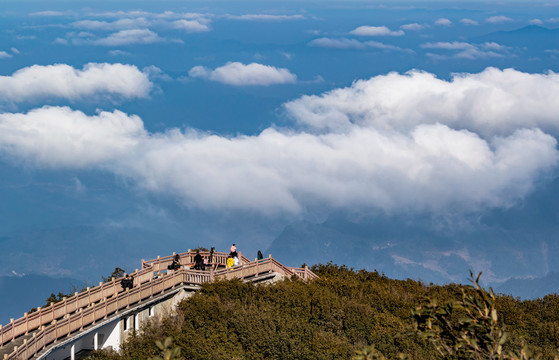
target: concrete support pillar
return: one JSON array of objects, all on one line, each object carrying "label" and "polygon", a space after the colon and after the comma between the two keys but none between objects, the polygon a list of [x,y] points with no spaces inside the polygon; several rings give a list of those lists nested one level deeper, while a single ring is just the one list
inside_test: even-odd
[{"label": "concrete support pillar", "polygon": [[75,360],[75,344],[72,344],[70,350],[70,360]]},{"label": "concrete support pillar", "polygon": [[97,332],[95,332],[93,340],[94,344],[93,343],[94,347],[94,350],[99,350],[98,337],[99,333]]}]

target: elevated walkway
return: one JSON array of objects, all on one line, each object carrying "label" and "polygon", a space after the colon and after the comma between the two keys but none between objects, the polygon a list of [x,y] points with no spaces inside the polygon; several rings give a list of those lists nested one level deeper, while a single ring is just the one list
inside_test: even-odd
[{"label": "elevated walkway", "polygon": [[[146,261],[142,259],[142,269],[130,274],[133,279],[133,288],[124,290],[121,285],[122,278],[114,279],[67,298],[60,302],[51,304],[34,312],[0,327],[0,359],[8,359],[57,358],[47,356],[53,348],[59,348],[65,344],[96,329],[124,318],[128,321],[127,313],[151,312],[150,304],[157,303],[181,291],[195,291],[201,284],[218,280],[239,278],[248,281],[267,281],[275,277],[290,278],[294,276],[304,280],[309,280],[318,277],[307,268],[286,267],[270,256],[264,259],[251,261],[239,253],[240,265],[230,268],[225,267],[228,254],[219,252],[200,252],[208,264],[205,271],[191,269],[195,253],[188,251],[180,255],[180,270],[168,270],[168,266],[172,264],[174,254],[170,256]],[[101,348],[96,332],[93,340],[94,349]],[[74,344],[69,349],[70,359],[75,359]],[[125,329],[131,325],[125,322],[120,327]],[[107,333],[107,338],[114,335]]]}]

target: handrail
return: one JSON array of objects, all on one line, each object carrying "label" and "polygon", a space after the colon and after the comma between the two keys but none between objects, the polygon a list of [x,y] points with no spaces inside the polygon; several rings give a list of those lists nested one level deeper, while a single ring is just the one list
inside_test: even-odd
[{"label": "handrail", "polygon": [[[36,312],[26,314],[21,318],[11,322],[4,327],[0,326],[0,346],[12,340],[21,335],[37,329],[56,320],[61,318],[70,312],[76,311],[91,304],[111,296],[123,290],[120,281],[123,278],[113,279],[108,282],[99,284],[99,286],[92,288],[87,288],[85,292],[76,293],[72,296],[56,303],[51,303],[51,305],[43,308],[39,307]],[[152,278],[152,272],[150,268],[147,268],[133,273],[133,279],[135,284],[145,282]]]},{"label": "handrail", "polygon": [[209,281],[210,277],[209,274],[201,274],[196,271],[182,269],[140,285],[132,289],[124,291],[99,303],[95,303],[90,306],[61,319],[56,321],[44,328],[35,336],[23,346],[13,352],[8,357],[8,359],[20,357],[27,359],[37,353],[50,343],[77,330],[83,329],[87,325],[93,324],[98,320],[103,319],[112,314],[133,304],[174,287],[178,284],[183,283],[201,283]]},{"label": "handrail", "polygon": [[[271,273],[276,272],[288,277],[297,276],[305,280],[317,278],[315,274],[307,268],[290,268],[286,267],[271,257],[259,260],[245,262],[231,268],[217,271],[201,271],[182,268],[176,271],[167,271],[167,267],[161,268],[171,256],[148,261],[142,261],[143,269],[133,273],[134,288],[124,291],[120,283],[121,278],[112,280],[80,293],[76,293],[60,302],[44,308],[39,308],[37,312],[27,314],[4,327],[0,326],[0,347],[19,336],[30,332],[39,329],[30,340],[25,340],[24,345],[15,348],[7,359],[12,359],[20,357],[27,359],[57,339],[90,324],[132,304],[174,287],[180,283],[200,284],[218,279],[247,278],[257,276],[263,273]],[[164,274],[160,277],[154,278],[154,273]]]},{"label": "handrail", "polygon": [[[142,260],[142,268],[153,266],[154,271],[162,271],[167,270],[167,268],[173,261],[175,254],[164,257],[160,257],[150,260]],[[229,253],[214,251],[211,260],[210,257],[210,251],[199,251],[200,255],[205,259],[207,259],[209,264],[214,265],[226,265]],[[189,266],[194,263],[194,257],[197,253],[191,250],[190,251],[179,253],[180,261],[181,266]],[[241,264],[250,263],[250,260],[239,251],[239,260]]]},{"label": "handrail", "polygon": [[303,267],[305,268],[289,268],[293,273],[299,277],[304,280],[315,279],[319,277],[311,271],[308,267],[308,266]]}]

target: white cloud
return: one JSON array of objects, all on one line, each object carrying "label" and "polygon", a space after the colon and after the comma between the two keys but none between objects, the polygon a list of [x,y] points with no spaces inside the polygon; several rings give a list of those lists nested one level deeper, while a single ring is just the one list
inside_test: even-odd
[{"label": "white cloud", "polygon": [[419,45],[423,48],[432,49],[437,49],[455,51],[451,56],[436,54],[426,54],[432,56],[433,56],[439,59],[454,58],[459,58],[473,60],[483,58],[502,57],[508,54],[508,48],[495,42],[480,44],[473,44],[465,42],[454,42],[444,42],[426,43]]},{"label": "white cloud", "polygon": [[118,50],[111,50],[109,51],[109,55],[114,56],[125,56],[129,55],[129,53],[121,50],[116,49]]},{"label": "white cloud", "polygon": [[68,44],[68,40],[66,39],[61,38],[57,38],[52,42],[55,44],[66,45]]},{"label": "white cloud", "polygon": [[266,213],[283,212],[296,213],[309,206],[378,208],[390,211],[442,211],[463,208],[470,210],[482,205],[505,206],[531,190],[533,178],[556,164],[558,156],[555,139],[537,130],[520,130],[507,137],[487,141],[468,131],[452,129],[440,124],[418,126],[408,134],[389,133],[372,128],[353,127],[349,132],[317,134],[269,129],[256,136],[240,136],[229,138],[190,131],[185,133],[175,130],[160,134],[147,135],[139,119],[119,112],[105,113],[90,117],[66,108],[42,108],[26,114],[0,114],[0,151],[14,159],[39,167],[62,168],[100,168],[133,180],[140,186],[156,193],[164,193],[177,197],[189,205],[203,208],[242,209]]},{"label": "white cloud", "polygon": [[226,15],[225,17],[229,19],[235,20],[254,21],[281,21],[298,20],[302,20],[306,18],[302,15],[298,14],[294,15],[283,15],[261,14],[245,14],[243,15]]},{"label": "white cloud", "polygon": [[171,26],[176,29],[184,30],[190,33],[201,32],[206,32],[210,30],[210,28],[205,24],[197,20],[190,20],[180,19],[182,20],[177,20],[171,23]]},{"label": "white cloud", "polygon": [[134,66],[121,64],[91,63],[86,65],[80,70],[64,64],[60,64],[44,66],[36,65],[20,69],[10,76],[0,76],[0,100],[5,101],[17,102],[34,99],[40,97],[53,97],[71,99],[78,99],[96,95],[128,98],[148,96],[152,86],[147,75]]},{"label": "white cloud", "polygon": [[367,46],[362,42],[358,40],[354,39],[350,39],[344,38],[336,39],[324,37],[322,38],[314,39],[307,44],[313,46],[328,48],[349,49],[365,49]]},{"label": "white cloud", "polygon": [[406,49],[376,41],[360,41],[355,39],[341,38],[336,39],[324,37],[322,38],[315,39],[308,43],[309,46],[321,47],[325,48],[346,49],[376,49],[392,51],[400,51],[412,53],[414,52],[410,49]]},{"label": "white cloud", "polygon": [[266,213],[284,212],[295,213],[314,207],[378,209],[389,211],[413,211],[452,212],[469,211],[482,206],[508,206],[531,191],[536,177],[557,167],[559,156],[556,139],[537,128],[559,132],[556,116],[559,106],[555,100],[559,91],[559,76],[555,74],[532,74],[489,68],[481,73],[455,75],[451,81],[440,80],[431,74],[415,71],[402,75],[394,73],[356,82],[350,87],[330,91],[319,96],[305,96],[285,104],[286,111],[304,126],[281,129],[269,128],[254,136],[241,135],[228,137],[188,130],[171,129],[163,133],[146,133],[140,118],[117,111],[100,113],[91,116],[63,107],[45,107],[23,114],[0,113],[0,152],[5,158],[39,167],[101,169],[129,179],[138,186],[156,193],[168,194],[190,206],[211,209],[241,209]]},{"label": "white cloud", "polygon": [[144,18],[137,18],[133,19],[120,19],[113,22],[100,21],[96,20],[82,20],[71,23],[70,25],[76,28],[82,29],[93,30],[113,31],[117,30],[132,29],[144,28],[149,26],[151,23]]},{"label": "white cloud", "polygon": [[227,64],[212,70],[202,66],[193,67],[189,72],[189,77],[194,77],[205,78],[214,81],[236,86],[257,85],[266,86],[276,84],[295,83],[297,79],[296,75],[292,74],[287,68],[277,68],[272,66],[253,63],[246,65],[239,62],[228,62]]},{"label": "white cloud", "polygon": [[165,11],[161,13],[157,13],[139,10],[134,10],[132,11],[118,11],[98,13],[91,13],[90,15],[95,17],[124,18],[139,18],[162,19],[197,19],[211,17],[211,14],[193,13],[179,13],[171,11]]},{"label": "white cloud", "polygon": [[468,26],[477,26],[480,24],[476,21],[468,18],[463,18],[465,19],[461,19],[460,22],[461,23]]},{"label": "white cloud", "polygon": [[404,31],[400,30],[394,31],[390,30],[387,26],[361,26],[349,32],[350,34],[362,36],[400,36],[404,35]]},{"label": "white cloud", "polygon": [[167,12],[160,14],[140,11],[138,12],[122,12],[106,14],[105,16],[111,15],[121,17],[117,20],[108,22],[103,20],[83,20],[72,22],[70,26],[80,29],[103,31],[111,31],[130,30],[147,29],[151,27],[162,28],[166,28],[184,30],[190,33],[201,32],[205,32],[210,30],[207,24],[211,22],[207,17],[204,17],[200,14],[180,14],[172,12]]},{"label": "white cloud", "polygon": [[16,54],[20,54],[20,51],[16,48],[12,47],[10,50],[12,51],[12,53]]},{"label": "white cloud", "polygon": [[485,19],[486,22],[495,24],[508,22],[512,22],[514,20],[510,18],[509,17],[500,15],[501,16],[492,16]]},{"label": "white cloud", "polygon": [[531,19],[529,22],[529,24],[534,25],[542,25],[543,23],[544,22],[540,19],[536,19],[538,18],[534,19]]},{"label": "white cloud", "polygon": [[11,57],[13,56],[5,51],[0,51],[0,59],[12,58]]},{"label": "white cloud", "polygon": [[463,129],[485,136],[491,136],[509,134],[520,128],[539,128],[559,134],[559,123],[556,116],[559,111],[559,102],[554,100],[559,92],[559,75],[552,72],[544,74],[529,74],[510,69],[501,70],[494,68],[488,68],[482,72],[475,74],[455,74],[450,81],[438,79],[432,74],[418,71],[412,71],[405,74],[391,73],[356,82],[350,87],[327,92],[321,96],[306,96],[285,105],[290,114],[300,123],[319,130],[328,130],[351,129],[355,125],[390,131],[399,131],[406,132],[422,124],[444,124],[452,128]]},{"label": "white cloud", "polygon": [[65,168],[83,168],[110,161],[129,152],[146,133],[140,118],[136,116],[129,116],[119,111],[109,112],[101,112],[95,116],[88,116],[81,112],[72,110],[66,107],[43,107],[24,114],[17,114],[6,113],[0,114],[0,149],[15,158],[38,167]]},{"label": "white cloud", "polygon": [[116,46],[136,44],[147,44],[161,42],[165,40],[157,35],[158,34],[148,29],[132,29],[130,30],[122,30],[116,33],[110,34],[109,36],[93,41],[93,44],[97,45],[110,46]]},{"label": "white cloud", "polygon": [[48,11],[44,11],[34,12],[29,14],[30,16],[49,17],[54,17],[71,15],[74,14],[70,11],[54,11],[46,10]]},{"label": "white cloud", "polygon": [[425,26],[417,23],[411,23],[409,24],[405,24],[399,27],[402,28],[404,30],[413,31],[417,31],[421,30],[425,28]]},{"label": "white cloud", "polygon": [[452,25],[452,21],[446,18],[440,18],[435,21],[435,25],[442,26],[450,26]]}]

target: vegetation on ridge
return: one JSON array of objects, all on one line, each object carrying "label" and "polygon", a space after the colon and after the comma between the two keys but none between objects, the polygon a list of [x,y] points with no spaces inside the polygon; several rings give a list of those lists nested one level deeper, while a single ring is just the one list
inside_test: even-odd
[{"label": "vegetation on ridge", "polygon": [[548,295],[542,299],[524,301],[482,290],[475,278],[471,287],[457,284],[427,286],[415,280],[393,280],[376,272],[355,271],[344,266],[328,264],[312,266],[312,270],[321,278],[308,283],[296,279],[282,281],[273,285],[257,285],[236,280],[204,284],[201,290],[188,299],[180,303],[177,315],[150,322],[123,343],[119,353],[104,351],[93,352],[91,359],[146,359],[170,353],[170,341],[163,341],[171,336],[175,347],[174,358],[195,359],[351,359],[501,359],[535,359],[537,354],[543,359],[553,359],[559,346],[559,295]]}]

